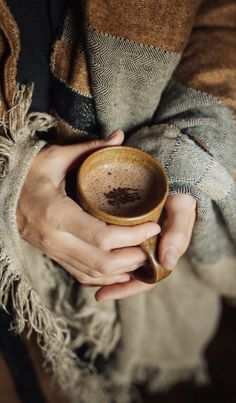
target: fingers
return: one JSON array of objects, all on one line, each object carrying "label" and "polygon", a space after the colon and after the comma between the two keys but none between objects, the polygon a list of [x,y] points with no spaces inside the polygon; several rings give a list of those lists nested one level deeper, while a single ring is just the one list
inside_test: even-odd
[{"label": "fingers", "polygon": [[63,207],[58,217],[57,226],[60,230],[68,232],[81,239],[88,243],[93,244],[94,234],[101,233],[106,229],[107,225],[103,222],[87,213],[73,200],[67,196],[63,196],[64,199],[61,204]]},{"label": "fingers", "polygon": [[147,239],[160,233],[160,227],[157,223],[151,222],[130,227],[111,225],[107,225],[84,211],[71,199],[65,196],[63,211],[58,219],[63,221],[64,225],[64,230],[69,232],[88,243],[102,250],[109,250],[139,245]]},{"label": "fingers", "polygon": [[[167,216],[161,236],[159,247],[159,259],[161,264],[168,269],[173,269],[179,258],[186,250],[190,241],[196,214],[196,201],[192,196],[186,195],[176,195],[167,197],[166,210]],[[105,285],[98,290],[95,295],[96,300],[99,301],[106,299],[111,299],[115,300],[124,298],[142,292],[150,291],[156,284],[148,284],[141,282],[136,279],[131,278],[130,281],[120,284]]]},{"label": "fingers", "polygon": [[187,249],[189,245],[196,216],[196,201],[191,195],[184,195],[179,195],[169,196],[165,206],[167,217],[164,224],[161,235],[161,239],[159,245],[159,261],[162,266],[168,269],[173,270],[179,259]]},{"label": "fingers", "polygon": [[[144,252],[138,247],[117,249],[112,251],[102,251],[92,246],[68,233],[64,233],[60,232],[53,235],[52,240],[44,244],[44,251],[46,248],[46,253],[55,260],[58,258],[71,266],[80,272],[81,269],[91,276],[96,277],[115,275],[122,274],[134,270],[142,265],[146,258]],[[86,271],[84,268],[86,266]]]},{"label": "fingers", "polygon": [[146,256],[142,249],[138,247],[125,248],[114,250],[108,253],[107,260],[105,267],[107,266],[107,272],[111,271],[118,274],[119,273],[129,272],[134,270],[138,268],[144,264],[146,260]]},{"label": "fingers", "polygon": [[122,130],[118,130],[116,131],[115,131],[111,134],[107,138],[94,140],[78,144],[68,145],[69,146],[64,146],[62,152],[63,152],[64,166],[66,170],[68,166],[68,165],[74,162],[74,160],[86,153],[90,151],[95,151],[95,150],[105,146],[119,145],[123,143],[124,138],[124,134]]},{"label": "fingers", "polygon": [[63,146],[51,146],[43,151],[47,153],[47,157],[50,157],[51,164],[51,169],[56,172],[58,172],[59,179],[67,173],[69,169],[73,166],[80,157],[89,152],[101,148],[105,146],[119,145],[123,143],[124,138],[124,134],[121,130],[117,130],[105,139],[95,140],[90,141],[82,143],[75,144]]},{"label": "fingers", "polygon": [[110,285],[111,284],[120,283],[129,281],[130,277],[128,274],[113,275],[100,277],[98,278],[93,277],[87,273],[87,267],[82,265],[80,265],[80,271],[76,270],[74,267],[60,259],[61,258],[54,258],[53,260],[57,261],[60,265],[66,269],[73,277],[83,285],[92,286]]},{"label": "fingers", "polygon": [[140,244],[149,238],[160,233],[160,226],[156,223],[151,222],[143,224],[137,225],[130,227],[111,225],[106,226],[103,231],[94,233],[93,240],[89,240],[98,247],[104,250],[108,250],[133,246]]},{"label": "fingers", "polygon": [[141,282],[136,279],[131,278],[130,281],[120,284],[115,284],[102,287],[96,292],[95,297],[97,301],[108,299],[118,300],[129,296],[137,294],[137,293],[150,291],[155,285],[156,284],[148,284]]}]

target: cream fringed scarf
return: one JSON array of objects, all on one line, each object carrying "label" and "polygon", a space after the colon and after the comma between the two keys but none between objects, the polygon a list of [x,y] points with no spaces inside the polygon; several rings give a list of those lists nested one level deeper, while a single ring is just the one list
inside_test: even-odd
[{"label": "cream fringed scarf", "polygon": [[[11,297],[14,316],[13,326],[19,334],[26,328],[29,336],[34,331],[47,363],[52,369],[58,382],[74,401],[110,403],[110,395],[118,402],[124,403],[129,401],[131,382],[146,379],[152,390],[165,388],[177,381],[192,376],[203,382],[205,378],[205,365],[202,354],[206,344],[213,335],[219,314],[219,306],[216,293],[201,282],[193,273],[187,259],[183,259],[169,281],[165,281],[149,293],[131,297],[117,304],[112,301],[97,303],[94,298],[94,289],[80,288],[77,301],[73,307],[69,301],[71,281],[45,256],[38,250],[24,241],[20,240],[15,224],[15,208],[20,187],[24,180],[30,161],[24,158],[26,147],[31,146],[31,158],[45,144],[34,140],[34,130],[45,130],[55,122],[47,114],[27,115],[32,90],[23,87],[16,96],[15,106],[9,114],[9,122],[12,138],[7,140],[1,150],[5,154],[12,172],[11,179],[5,187],[6,196],[1,193],[1,200],[8,200],[8,209],[1,218],[1,278],[0,296],[3,307],[7,306],[8,297]],[[80,362],[72,350],[80,346],[85,342],[89,342],[91,363],[87,364]],[[107,359],[103,374],[96,374],[92,364],[98,354],[102,355]],[[14,170],[21,173],[21,184],[14,181]],[[11,229],[10,234],[4,231],[3,222],[8,224]],[[109,355],[115,351],[115,356],[109,361]],[[21,120],[17,118],[20,111]]]},{"label": "cream fringed scarf", "polygon": [[[164,282],[149,293],[129,298],[117,304],[113,301],[95,302],[93,289],[81,288],[78,294],[78,301],[72,306],[69,301],[70,291],[73,281],[66,277],[59,268],[54,266],[51,261],[38,250],[24,241],[20,240],[15,224],[15,208],[20,188],[34,154],[43,146],[44,142],[35,141],[34,130],[45,130],[55,122],[47,114],[27,115],[32,89],[22,88],[16,95],[14,107],[9,115],[8,124],[11,129],[12,139],[7,139],[1,147],[1,155],[5,155],[9,165],[7,169],[12,170],[8,183],[3,189],[7,194],[1,193],[1,202],[7,200],[8,210],[1,204],[1,236],[1,266],[0,295],[2,306],[6,308],[8,299],[11,296],[14,317],[13,328],[21,334],[26,327],[29,336],[34,331],[47,363],[52,369],[59,384],[71,397],[72,401],[93,402],[110,402],[110,393],[116,402],[124,403],[129,400],[131,382],[142,380],[150,382],[151,389],[166,388],[174,382],[192,375],[199,381],[205,380],[204,362],[202,352],[215,329],[219,313],[219,307],[215,292],[205,285],[193,274],[186,259],[183,259],[169,281]],[[85,343],[89,343],[91,364],[80,362],[72,350]],[[102,355],[107,359],[102,375],[94,373],[93,363],[98,354]],[[14,172],[21,172],[21,182],[16,185]],[[6,234],[4,224],[9,224],[10,232]],[[110,360],[109,355],[115,351],[115,356]],[[30,147],[30,161],[28,157],[28,147]],[[14,157],[14,165],[10,159]],[[206,306],[209,312],[206,316]]]},{"label": "cream fringed scarf", "polygon": [[[187,0],[177,4],[174,0],[133,1],[91,0],[76,3],[73,10],[68,10],[61,30],[54,44],[51,60],[53,80],[53,115],[28,113],[32,95],[32,87],[15,87],[16,62],[19,50],[17,32],[4,1],[0,0],[0,27],[9,43],[2,45],[11,52],[4,68],[3,90],[0,94],[9,98],[0,103],[1,124],[0,141],[0,303],[5,309],[10,298],[14,316],[12,325],[19,334],[27,329],[29,335],[34,332],[47,364],[61,387],[73,402],[90,403],[130,403],[132,392],[131,383],[142,380],[153,390],[163,389],[182,379],[192,377],[198,382],[207,381],[207,374],[203,354],[216,329],[220,312],[220,296],[236,297],[236,257],[235,252],[236,230],[235,142],[236,130],[234,115],[235,108],[236,36],[232,36],[236,20],[231,18],[236,7],[225,0],[224,15],[215,0],[198,1]],[[56,143],[80,141],[95,135],[105,136],[118,127],[126,132],[126,144],[143,149],[160,159],[169,174],[171,193],[190,193],[198,200],[198,215],[188,255],[182,259],[173,274],[148,293],[134,296],[118,302],[108,301],[97,303],[94,298],[94,289],[80,287],[60,268],[38,250],[20,239],[17,229],[15,212],[21,188],[33,158],[47,142],[38,138],[36,132],[47,130],[57,122]],[[85,343],[88,347],[88,363],[78,359],[74,351]],[[99,357],[104,363],[98,374],[94,364]],[[83,2],[83,23],[81,27],[81,11],[76,6]],[[4,102],[9,107],[2,113]]]}]

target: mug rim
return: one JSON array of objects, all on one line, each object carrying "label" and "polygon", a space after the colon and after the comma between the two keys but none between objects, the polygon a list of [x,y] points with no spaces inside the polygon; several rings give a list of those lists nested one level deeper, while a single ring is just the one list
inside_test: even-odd
[{"label": "mug rim", "polygon": [[[127,225],[134,224],[139,221],[147,222],[148,217],[153,214],[157,210],[159,210],[160,206],[164,203],[168,195],[169,191],[169,182],[167,174],[164,168],[160,162],[156,158],[144,151],[139,149],[127,146],[108,146],[99,149],[91,153],[82,163],[78,170],[77,175],[77,195],[80,201],[84,202],[90,213],[94,216],[110,224],[125,225],[120,223],[125,221]],[[134,152],[143,156],[157,166],[162,174],[165,180],[165,190],[157,205],[143,214],[130,217],[119,216],[110,214],[96,207],[90,200],[87,196],[83,189],[82,182],[82,171],[87,164],[93,159],[95,155],[109,151],[109,150],[120,149]]]}]

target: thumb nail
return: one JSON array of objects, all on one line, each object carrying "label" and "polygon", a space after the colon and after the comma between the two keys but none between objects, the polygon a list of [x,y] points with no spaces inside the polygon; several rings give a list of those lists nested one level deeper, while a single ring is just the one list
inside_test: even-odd
[{"label": "thumb nail", "polygon": [[117,130],[115,131],[108,136],[105,140],[107,142],[111,140],[116,137],[119,133],[123,133],[122,132],[121,130]]},{"label": "thumb nail", "polygon": [[164,257],[162,263],[165,268],[171,270],[173,270],[177,263],[179,258],[179,255],[177,251],[174,247],[168,247],[165,252],[164,255]]}]

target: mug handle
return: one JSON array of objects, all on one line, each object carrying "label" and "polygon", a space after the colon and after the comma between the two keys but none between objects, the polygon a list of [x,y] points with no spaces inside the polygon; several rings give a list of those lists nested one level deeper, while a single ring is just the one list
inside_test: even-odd
[{"label": "mug handle", "polygon": [[156,258],[156,254],[158,235],[150,238],[143,242],[140,246],[145,253],[147,257],[147,263],[139,268],[132,272],[132,276],[140,281],[151,284],[158,282],[170,275],[171,271],[162,267],[159,263]]}]

